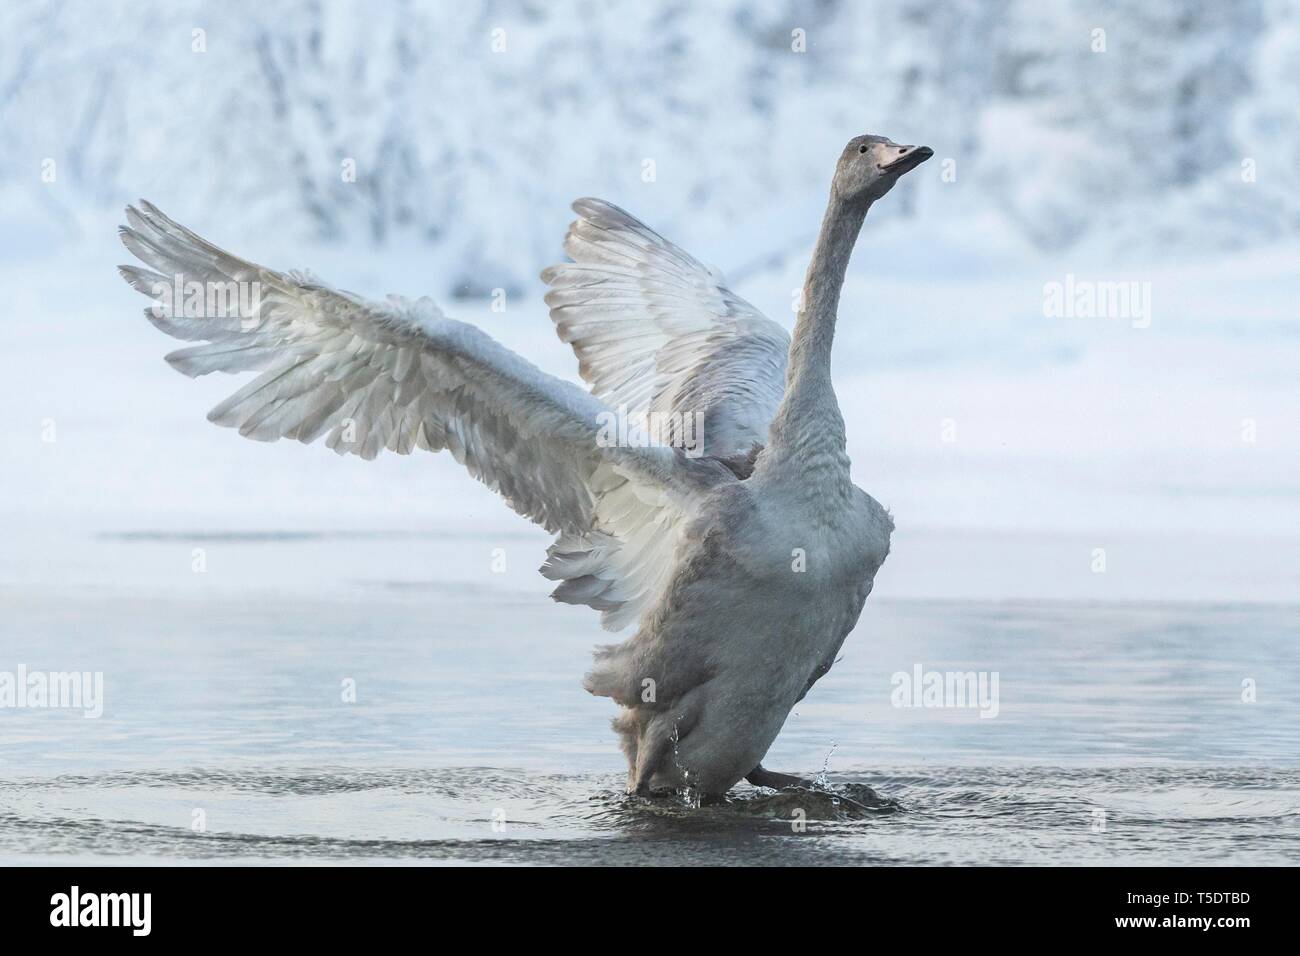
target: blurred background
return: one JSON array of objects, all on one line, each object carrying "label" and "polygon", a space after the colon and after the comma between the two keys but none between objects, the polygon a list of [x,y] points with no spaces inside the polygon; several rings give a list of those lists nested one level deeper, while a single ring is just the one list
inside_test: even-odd
[{"label": "blurred background", "polygon": [[[576,380],[576,365],[548,323],[537,271],[558,259],[572,199],[593,194],[620,204],[727,276],[736,290],[787,327],[840,148],[862,131],[933,147],[937,155],[871,211],[845,290],[834,362],[857,481],[894,512],[899,534],[876,592],[897,597],[1292,600],[1300,590],[1300,6],[1292,2],[909,0],[730,3],[351,2],[135,2],[15,4],[0,19],[0,270],[9,309],[0,329],[0,375],[7,414],[0,418],[0,513],[10,545],[0,556],[0,585],[192,587],[187,544],[204,536],[348,534],[335,573],[414,559],[403,547],[356,548],[366,534],[474,532],[492,541],[519,542],[518,588],[546,590],[534,573],[547,537],[510,513],[448,458],[338,459],[324,447],[260,446],[204,422],[205,411],[236,387],[233,379],[186,382],[160,360],[172,346],[139,316],[146,303],[115,275],[122,205],[143,196],[222,247],[277,268],[305,267],[360,294],[428,294],[551,372]],[[1151,322],[1046,315],[1044,286],[1068,280],[1149,283]],[[333,586],[324,555],[266,566],[256,546],[203,586]],[[444,578],[459,568],[437,566],[405,574]],[[110,552],[128,540],[158,545]]]},{"label": "blurred background", "polygon": [[[0,860],[265,858],[840,862],[1294,862],[1300,799],[1296,638],[1300,572],[1300,3],[1271,0],[888,0],[539,2],[76,1],[5,5],[0,32],[0,668],[103,673],[103,719],[66,708],[0,709]],[[142,196],[221,247],[278,269],[308,268],[335,285],[371,296],[427,294],[551,373],[577,381],[576,362],[549,322],[537,272],[559,259],[573,199],[591,194],[619,204],[728,277],[735,290],[788,328],[839,151],[861,132],[932,147],[936,154],[872,209],[848,272],[833,368],[857,483],[892,510],[898,531],[844,659],[793,712],[765,763],[782,771],[848,773],[916,811],[778,840],[786,812],[741,787],[734,814],[660,814],[625,800],[610,704],[578,686],[601,632],[590,609],[552,604],[537,572],[550,536],[512,513],[447,455],[342,459],[321,445],[256,444],[204,420],[240,379],[185,380],[161,360],[175,345],[141,316],[148,302],[120,280],[122,206]],[[1001,674],[1000,714],[894,706],[891,676],[921,668]],[[1054,290],[1138,289],[1142,315],[1054,308]]]}]

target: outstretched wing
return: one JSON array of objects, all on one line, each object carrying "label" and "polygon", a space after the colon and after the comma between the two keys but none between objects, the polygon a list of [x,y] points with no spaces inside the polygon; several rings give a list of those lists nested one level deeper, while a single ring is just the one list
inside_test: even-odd
[{"label": "outstretched wing", "polygon": [[[167,355],[169,364],[191,377],[215,371],[262,373],[209,412],[209,419],[259,441],[292,438],[307,443],[322,437],[336,452],[372,459],[384,448],[404,455],[416,448],[447,450],[477,478],[502,494],[514,510],[555,532],[611,535],[617,551],[619,527],[604,528],[597,514],[601,498],[620,494],[639,495],[670,511],[673,488],[681,489],[682,470],[669,448],[604,447],[599,440],[599,417],[607,406],[577,386],[545,374],[474,327],[445,317],[429,299],[370,302],[297,273],[280,273],[229,255],[145,203],[130,208],[120,233],[126,247],[149,267],[122,266],[119,271],[134,288],[158,300],[145,314],[156,327],[177,338],[205,342]],[[169,303],[165,297],[174,289],[183,293]]]},{"label": "outstretched wing", "polygon": [[669,433],[701,423],[703,454],[722,460],[742,477],[747,476],[782,398],[790,339],[785,330],[727,288],[721,275],[708,268],[619,207],[588,197],[572,204],[579,217],[570,227],[564,245],[573,262],[549,267],[541,276],[552,287],[545,297],[560,338],[571,345],[579,361],[580,375],[591,384],[593,394],[615,409],[625,406],[631,420],[655,423]]}]

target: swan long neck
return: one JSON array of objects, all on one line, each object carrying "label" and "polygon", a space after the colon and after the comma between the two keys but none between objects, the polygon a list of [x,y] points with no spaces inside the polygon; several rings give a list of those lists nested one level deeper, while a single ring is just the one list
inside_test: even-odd
[{"label": "swan long neck", "polygon": [[832,193],[806,275],[801,305],[790,345],[785,394],[769,431],[769,442],[761,459],[774,466],[786,461],[799,462],[811,479],[841,476],[847,484],[848,469],[844,425],[831,382],[831,354],[840,295],[852,251],[870,205],[867,201],[849,202]]}]

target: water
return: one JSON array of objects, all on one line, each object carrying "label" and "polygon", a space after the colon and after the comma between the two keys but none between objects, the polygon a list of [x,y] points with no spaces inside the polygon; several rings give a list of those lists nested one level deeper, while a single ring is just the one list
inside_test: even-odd
[{"label": "water", "polygon": [[[71,709],[0,709],[0,861],[627,863],[983,863],[1300,863],[1300,665],[1294,652],[1300,609],[1291,605],[934,602],[871,600],[839,663],[791,716],[765,764],[772,769],[817,776],[853,800],[882,804],[864,812],[824,794],[762,792],[741,783],[723,805],[696,807],[677,797],[647,800],[622,794],[622,759],[608,725],[613,708],[578,686],[592,644],[604,639],[589,611],[548,603],[526,561],[493,578],[465,556],[490,549],[490,541],[208,537],[207,574],[190,573],[190,542],[146,534],[84,543],[85,575],[68,564],[57,589],[29,583],[0,589],[0,668],[103,671],[106,702],[98,720]],[[919,664],[926,670],[998,672],[998,716],[982,719],[978,710],[893,707],[891,676]],[[157,584],[173,560],[185,568],[167,588]],[[393,554],[418,569],[397,577]],[[1254,681],[1255,702],[1242,700],[1246,680]],[[331,579],[334,563],[353,570]]]},{"label": "water", "polygon": [[[1299,774],[1289,771],[1182,768],[945,768],[834,776],[831,781],[851,796],[864,793],[863,779],[898,802],[899,809],[865,813],[845,809],[830,797],[789,792],[761,795],[742,785],[724,806],[693,808],[671,798],[648,800],[624,796],[616,774],[573,775],[477,768],[382,770],[349,766],[273,770],[245,769],[107,773],[6,784],[0,790],[6,862],[74,860],[246,862],[422,862],[712,865],[716,864],[859,865],[894,864],[1296,864]],[[197,835],[186,825],[196,803],[207,807],[210,830]],[[1092,808],[1106,808],[1105,832],[1096,832]],[[504,824],[494,831],[488,817],[497,807],[505,811]]]}]

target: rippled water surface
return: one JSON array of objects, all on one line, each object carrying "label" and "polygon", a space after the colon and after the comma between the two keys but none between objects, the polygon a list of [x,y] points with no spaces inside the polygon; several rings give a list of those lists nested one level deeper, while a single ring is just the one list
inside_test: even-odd
[{"label": "rippled water surface", "polygon": [[[65,853],[79,859],[226,861],[419,862],[578,864],[792,864],[797,865],[1094,863],[1296,863],[1300,775],[1296,772],[1173,769],[949,768],[831,777],[831,783],[849,798],[887,792],[893,805],[870,812],[855,811],[833,796],[795,792],[761,793],[742,784],[722,806],[692,807],[671,797],[647,800],[623,795],[616,775],[564,775],[476,768],[413,770],[304,769],[270,771],[251,768],[242,771],[128,772],[7,783],[0,793],[4,853],[11,860],[50,861]],[[187,825],[194,806],[207,808],[209,832],[195,834]],[[1105,808],[1105,831],[1096,830],[1098,808]]]},{"label": "rippled water surface", "polygon": [[[0,589],[5,631],[0,668],[103,671],[105,712],[93,720],[74,710],[0,709],[0,858],[9,863],[61,860],[727,864],[1020,863],[1294,863],[1300,861],[1300,612],[1293,606],[936,603],[871,601],[839,664],[794,711],[765,764],[780,771],[819,774],[849,799],[880,805],[865,811],[827,795],[737,787],[723,805],[697,807],[678,797],[639,799],[622,794],[622,759],[608,725],[613,705],[586,695],[579,683],[592,644],[603,638],[586,609],[553,606],[527,586],[478,584],[439,578],[358,578],[337,592],[290,596],[243,588],[163,595],[113,588]],[[922,668],[998,673],[998,712],[892,706],[891,676]],[[1243,700],[1243,681],[1253,682],[1255,700]]]}]

